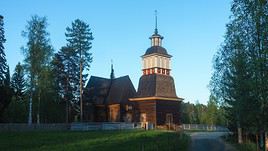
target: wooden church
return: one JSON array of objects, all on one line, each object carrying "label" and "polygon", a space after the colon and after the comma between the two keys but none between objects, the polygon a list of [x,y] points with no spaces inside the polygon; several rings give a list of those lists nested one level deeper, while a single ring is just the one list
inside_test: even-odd
[{"label": "wooden church", "polygon": [[162,45],[163,37],[158,33],[157,24],[157,17],[156,20],[156,25],[154,33],[150,38],[151,40],[151,45],[142,57],[143,66],[142,69],[143,74],[140,78],[137,93],[129,77],[127,76],[116,78],[114,78],[113,67],[112,70],[110,79],[92,76],[89,81],[84,92],[84,120],[94,122],[132,122],[139,123],[143,126],[153,125],[153,127],[164,127],[168,125],[177,126],[181,124],[180,122],[181,116],[180,111],[181,101],[184,99],[177,97],[173,78],[171,75],[171,70],[170,63],[172,57]]},{"label": "wooden church", "polygon": [[133,107],[132,109],[133,103],[128,100],[131,97],[135,96],[136,91],[129,77],[130,76],[125,76],[117,78],[114,77],[114,71],[112,66],[110,79],[95,76],[91,76],[89,82],[88,82],[84,91],[84,104],[83,106],[84,110],[83,112],[84,116],[83,118],[85,122],[133,122],[132,115]]}]

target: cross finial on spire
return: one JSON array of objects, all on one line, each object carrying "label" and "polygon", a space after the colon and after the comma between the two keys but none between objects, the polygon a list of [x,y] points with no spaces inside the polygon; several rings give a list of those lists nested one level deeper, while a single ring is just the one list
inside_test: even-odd
[{"label": "cross finial on spire", "polygon": [[157,23],[157,10],[155,10],[155,34],[158,34]]}]

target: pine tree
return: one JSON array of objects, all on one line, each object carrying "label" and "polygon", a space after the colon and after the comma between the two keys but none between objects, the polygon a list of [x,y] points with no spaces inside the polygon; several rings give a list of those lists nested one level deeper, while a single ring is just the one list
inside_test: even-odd
[{"label": "pine tree", "polygon": [[[41,76],[42,72],[50,63],[52,58],[53,52],[53,51],[52,47],[50,43],[50,39],[48,38],[49,34],[46,30],[47,26],[47,19],[44,17],[33,16],[30,21],[29,20],[25,30],[25,31],[22,32],[22,36],[28,40],[27,44],[26,45],[23,49],[24,54],[25,56],[25,60],[24,60],[27,73],[29,78],[30,83],[28,89],[30,94],[29,107],[29,119],[28,123],[31,124],[32,122],[32,106],[33,102],[36,104],[37,111],[36,112],[36,119],[38,124],[40,121],[40,107],[41,101],[40,103],[42,93],[41,90]],[[33,101],[34,98],[37,101]]]},{"label": "pine tree", "polygon": [[11,79],[10,85],[13,91],[13,96],[9,105],[6,110],[5,114],[7,122],[26,122],[27,112],[27,103],[24,98],[25,94],[26,87],[26,83],[24,79],[24,75],[23,66],[19,63],[18,63],[15,68],[14,72]]},{"label": "pine tree", "polygon": [[22,65],[20,63],[20,62],[16,65],[15,70],[12,77],[11,83],[11,87],[13,88],[15,95],[17,101],[22,101],[23,98],[25,93],[26,87],[26,82],[24,78],[25,78],[24,70]]},{"label": "pine tree", "polygon": [[5,76],[7,71],[8,65],[7,66],[6,56],[4,50],[4,44],[6,40],[4,34],[4,23],[3,19],[4,17],[0,15],[0,85],[4,85],[4,81],[6,78]]},{"label": "pine tree", "polygon": [[83,94],[83,89],[85,81],[88,75],[89,74],[83,74],[84,69],[89,70],[90,64],[92,61],[92,53],[89,52],[92,46],[91,46],[93,38],[91,30],[88,24],[82,21],[82,20],[77,19],[73,22],[72,23],[72,27],[67,27],[67,31],[65,34],[67,38],[68,44],[68,46],[72,47],[75,51],[78,57],[77,63],[79,64],[79,88],[80,108],[80,120],[83,121],[83,102],[82,98]]},{"label": "pine tree", "polygon": [[2,117],[3,114],[6,108],[7,108],[11,101],[12,94],[12,90],[10,87],[10,76],[9,67],[7,64],[6,56],[4,50],[4,44],[6,40],[4,34],[4,27],[3,16],[0,15],[0,122],[5,120]]},{"label": "pine tree", "polygon": [[79,68],[79,64],[76,63],[77,57],[75,52],[73,48],[66,46],[68,47],[62,47],[58,53],[56,53],[54,59],[53,58],[54,73],[57,74],[56,82],[58,86],[58,92],[59,96],[61,96],[66,105],[66,117],[66,123],[70,122],[69,121],[69,118],[70,108],[73,107],[75,108],[75,104],[77,99],[76,97],[79,92],[78,85],[79,87],[79,72],[78,74]]}]

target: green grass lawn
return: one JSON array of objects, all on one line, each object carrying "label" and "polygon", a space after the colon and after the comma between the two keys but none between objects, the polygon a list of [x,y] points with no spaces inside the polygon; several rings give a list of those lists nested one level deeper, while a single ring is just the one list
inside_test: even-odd
[{"label": "green grass lawn", "polygon": [[256,145],[255,143],[251,142],[245,142],[241,144],[238,144],[236,138],[238,136],[229,136],[227,137],[223,137],[224,140],[236,148],[237,151],[256,151],[257,146]]},{"label": "green grass lawn", "polygon": [[35,150],[65,150],[75,150],[98,151],[162,151],[186,151],[188,146],[189,141],[189,136],[173,132],[155,131],[101,131],[79,132],[65,131],[67,132],[51,132],[44,131],[40,132],[0,132],[0,151],[13,150],[28,150],[26,151]]}]

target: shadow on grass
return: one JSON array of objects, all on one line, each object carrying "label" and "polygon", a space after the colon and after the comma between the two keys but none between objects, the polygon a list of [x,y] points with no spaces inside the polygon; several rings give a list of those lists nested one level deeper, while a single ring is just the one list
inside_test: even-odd
[{"label": "shadow on grass", "polygon": [[0,150],[78,150],[101,151],[124,151],[126,150],[131,151],[161,151],[170,150],[168,151],[177,150],[187,150],[188,143],[189,141],[189,137],[185,135],[172,132],[154,131],[105,131],[83,132],[72,132],[69,131],[65,132],[39,132],[7,133],[2,133],[0,137],[1,140],[5,140],[0,142]]}]

